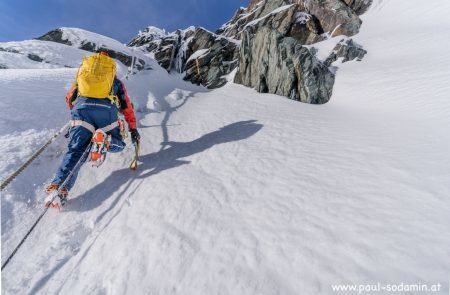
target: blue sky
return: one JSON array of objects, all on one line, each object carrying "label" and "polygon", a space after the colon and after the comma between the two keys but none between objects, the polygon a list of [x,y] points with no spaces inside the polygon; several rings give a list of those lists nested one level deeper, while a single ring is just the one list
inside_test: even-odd
[{"label": "blue sky", "polygon": [[51,30],[60,27],[76,27],[96,32],[116,39],[122,42],[127,42],[136,35],[138,31],[150,25],[156,26],[171,31],[192,25],[201,26],[213,31],[217,29],[224,23],[229,20],[237,9],[241,6],[247,7],[251,0],[80,0],[76,1],[70,0],[0,0],[0,42],[9,41],[19,41],[38,37]]}]

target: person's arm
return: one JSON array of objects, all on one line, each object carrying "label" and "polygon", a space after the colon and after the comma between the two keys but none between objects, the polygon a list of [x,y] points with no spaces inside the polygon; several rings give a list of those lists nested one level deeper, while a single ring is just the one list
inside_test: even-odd
[{"label": "person's arm", "polygon": [[73,104],[78,95],[78,92],[77,85],[75,82],[74,84],[66,95],[65,99],[68,106],[71,111],[73,107]]},{"label": "person's arm", "polygon": [[120,102],[120,106],[123,113],[126,121],[130,130],[133,129],[137,129],[136,117],[134,111],[133,106],[129,97],[127,93],[127,91],[122,81],[119,80],[120,83],[119,88],[117,95]]},{"label": "person's arm", "polygon": [[140,141],[140,135],[137,129],[136,118],[134,111],[133,106],[129,97],[127,93],[126,89],[124,85],[121,80],[116,79],[120,82],[119,89],[117,95],[120,102],[121,108],[128,125],[129,130],[131,137],[132,142],[135,143],[139,143]]}]

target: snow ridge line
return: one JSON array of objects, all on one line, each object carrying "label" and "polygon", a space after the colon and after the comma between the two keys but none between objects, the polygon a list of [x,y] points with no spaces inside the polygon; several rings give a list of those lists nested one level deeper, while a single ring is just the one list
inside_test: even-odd
[{"label": "snow ridge line", "polygon": [[57,132],[38,150],[26,161],[14,172],[1,183],[0,191],[2,191],[18,176],[40,155],[64,130],[69,126],[70,122],[66,124]]}]

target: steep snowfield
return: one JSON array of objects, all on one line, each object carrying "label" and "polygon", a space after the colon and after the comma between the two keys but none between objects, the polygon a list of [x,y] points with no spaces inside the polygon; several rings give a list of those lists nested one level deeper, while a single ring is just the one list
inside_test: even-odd
[{"label": "steep snowfield", "polygon": [[[363,17],[364,23],[361,32],[355,39],[370,52],[362,62],[339,65],[333,97],[328,104],[320,106],[302,104],[273,95],[264,95],[232,83],[212,92],[183,82],[155,65],[154,70],[142,72],[125,83],[136,103],[142,140],[141,165],[137,173],[127,169],[131,155],[130,147],[122,155],[110,155],[107,162],[97,170],[86,164],[63,212],[50,211],[2,273],[2,293],[7,294],[334,294],[331,284],[441,283],[441,290],[431,294],[448,294],[450,261],[450,185],[449,87],[446,80],[450,75],[449,37],[450,23],[446,17],[450,2],[441,0],[431,6],[424,1],[414,0],[404,3],[386,0],[378,3]],[[14,97],[48,96],[51,101],[43,112],[41,100],[19,100],[16,112],[2,110],[2,135],[12,142],[23,133],[62,125],[68,116],[60,99],[73,77],[73,69],[57,70],[1,70],[0,85],[8,94],[0,102],[13,110]],[[58,164],[65,139],[61,139],[2,194],[2,263],[42,210],[42,189]],[[28,154],[25,146],[17,145],[3,156]],[[34,116],[32,109],[44,116],[55,114],[48,121]],[[49,88],[37,87],[38,79]]]},{"label": "steep snowfield", "polygon": [[[12,42],[8,42],[0,43],[0,48],[4,48],[0,53],[0,63],[10,69],[31,69],[54,68],[69,67],[74,68],[78,67],[85,51],[62,44],[36,40],[26,40],[28,41]],[[44,60],[40,62],[27,58],[28,55],[35,55]],[[11,52],[2,52],[3,50],[9,51]]]}]

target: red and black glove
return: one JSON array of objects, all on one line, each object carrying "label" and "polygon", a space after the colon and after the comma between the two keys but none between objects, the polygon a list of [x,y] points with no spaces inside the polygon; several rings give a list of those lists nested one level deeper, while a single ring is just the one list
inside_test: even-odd
[{"label": "red and black glove", "polygon": [[132,143],[139,143],[140,141],[140,135],[137,129],[131,129],[129,130],[130,132]]}]

